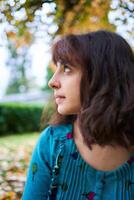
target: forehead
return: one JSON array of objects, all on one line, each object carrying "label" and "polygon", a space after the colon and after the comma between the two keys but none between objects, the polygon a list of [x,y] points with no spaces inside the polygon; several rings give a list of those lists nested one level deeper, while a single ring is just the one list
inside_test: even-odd
[{"label": "forehead", "polygon": [[73,46],[71,42],[65,39],[61,40],[56,43],[55,44],[52,49],[52,60],[56,66],[65,65],[69,65],[73,67],[77,67],[79,66],[80,68],[81,59],[80,59],[81,57],[78,52],[78,50],[74,45]]}]

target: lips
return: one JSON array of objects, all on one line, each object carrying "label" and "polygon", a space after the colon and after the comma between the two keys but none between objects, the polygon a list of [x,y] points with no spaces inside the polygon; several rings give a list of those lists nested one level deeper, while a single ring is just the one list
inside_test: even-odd
[{"label": "lips", "polygon": [[57,103],[62,103],[65,98],[65,96],[57,95],[55,95],[56,104]]},{"label": "lips", "polygon": [[65,96],[59,95],[54,95],[56,99],[57,98],[65,98]]}]

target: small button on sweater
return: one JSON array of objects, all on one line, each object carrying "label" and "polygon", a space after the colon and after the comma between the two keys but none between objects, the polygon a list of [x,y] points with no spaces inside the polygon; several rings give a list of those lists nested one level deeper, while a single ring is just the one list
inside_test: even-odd
[{"label": "small button on sweater", "polygon": [[67,125],[48,126],[41,134],[32,155],[27,175],[27,179],[24,190],[22,200],[87,200],[134,200],[134,159],[133,154],[130,155],[130,159],[122,165],[114,170],[110,171],[105,171],[97,170],[85,162],[81,156],[77,148],[72,136],[73,127],[72,124],[65,124]]}]

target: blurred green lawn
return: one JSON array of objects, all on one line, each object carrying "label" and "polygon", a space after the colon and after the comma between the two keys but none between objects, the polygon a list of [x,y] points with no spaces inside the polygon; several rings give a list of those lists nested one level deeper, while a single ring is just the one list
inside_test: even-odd
[{"label": "blurred green lawn", "polygon": [[27,145],[34,144],[39,136],[39,134],[37,133],[17,133],[19,134],[5,135],[0,136],[0,148],[2,147],[6,148],[4,147],[10,147],[8,146],[12,145],[10,146],[15,145],[16,147],[22,145]]}]

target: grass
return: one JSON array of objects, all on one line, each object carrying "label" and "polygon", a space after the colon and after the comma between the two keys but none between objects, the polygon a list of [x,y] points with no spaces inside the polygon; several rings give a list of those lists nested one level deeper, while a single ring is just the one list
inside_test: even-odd
[{"label": "grass", "polygon": [[22,145],[29,145],[30,143],[33,144],[35,143],[39,136],[39,134],[37,133],[21,133],[12,135],[7,135],[3,136],[5,135],[0,136],[0,148],[3,147],[7,147],[11,145],[16,146],[16,147]]}]

